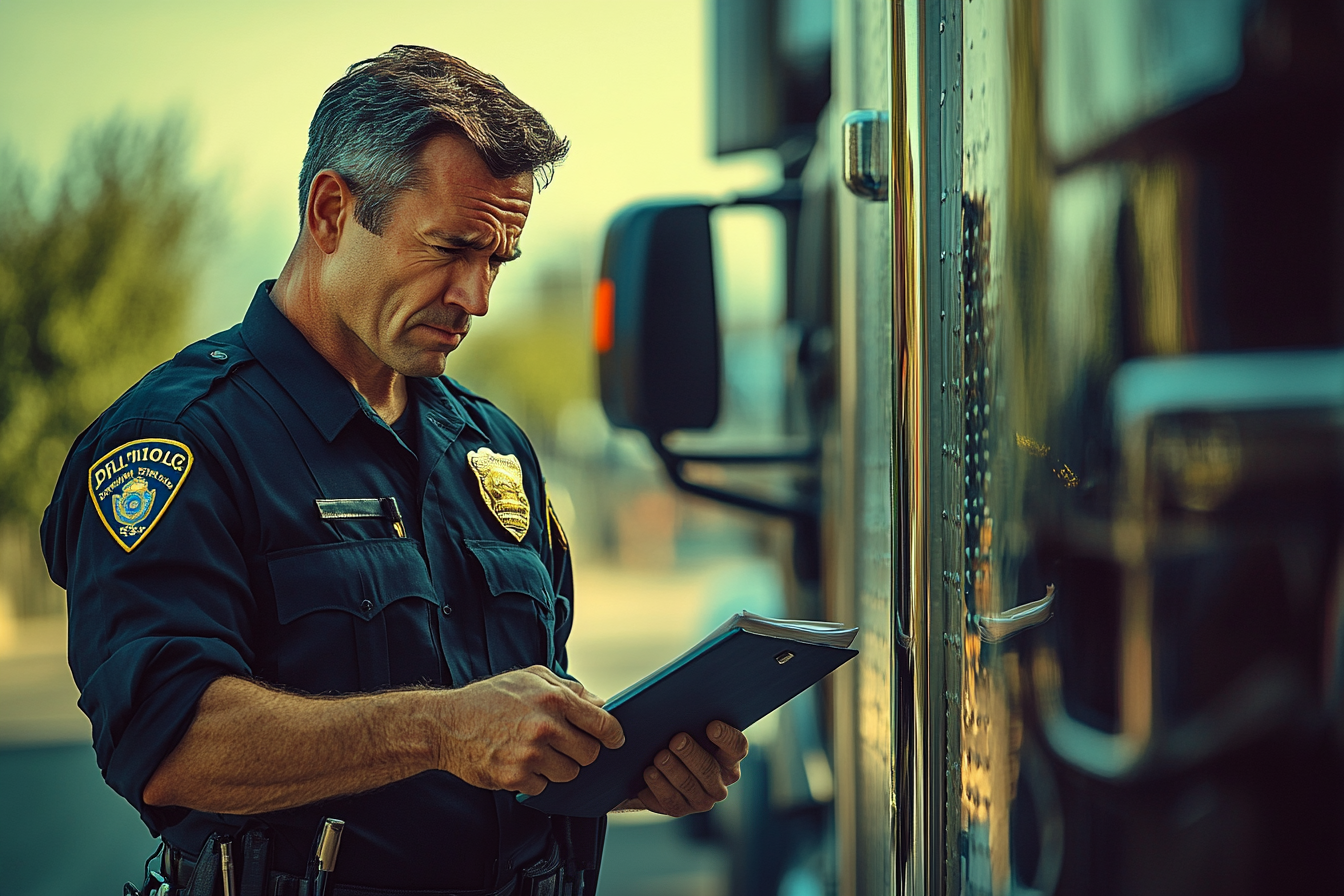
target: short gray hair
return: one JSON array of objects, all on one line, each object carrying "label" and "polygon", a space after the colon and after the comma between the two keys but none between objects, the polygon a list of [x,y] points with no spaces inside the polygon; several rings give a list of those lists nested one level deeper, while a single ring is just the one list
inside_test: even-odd
[{"label": "short gray hair", "polygon": [[399,45],[382,54],[352,65],[344,76],[327,89],[310,123],[308,147],[299,178],[299,207],[302,221],[312,180],[320,170],[332,169],[344,178],[355,198],[355,219],[370,232],[380,235],[388,222],[394,200],[401,193],[419,185],[419,153],[428,139],[446,133],[462,136],[473,145],[495,178],[508,178],[530,172],[543,189],[569,150],[568,140],[558,136],[541,114],[509,92],[501,81],[448,54],[425,47]]}]

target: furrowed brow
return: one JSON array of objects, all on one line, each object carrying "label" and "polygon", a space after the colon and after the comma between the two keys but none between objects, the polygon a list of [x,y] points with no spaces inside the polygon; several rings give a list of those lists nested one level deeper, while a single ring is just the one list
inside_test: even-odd
[{"label": "furrowed brow", "polygon": [[437,231],[430,231],[425,235],[436,242],[445,244],[451,248],[468,249],[479,251],[484,250],[492,242],[483,237],[471,239],[458,235],[451,235]]},{"label": "furrowed brow", "polygon": [[[439,231],[431,231],[425,234],[430,239],[453,248],[480,251],[484,250],[492,241],[485,238],[471,239],[458,235],[452,235]],[[494,260],[501,264],[516,260],[521,257],[521,249],[515,246],[511,255],[492,255]]]}]

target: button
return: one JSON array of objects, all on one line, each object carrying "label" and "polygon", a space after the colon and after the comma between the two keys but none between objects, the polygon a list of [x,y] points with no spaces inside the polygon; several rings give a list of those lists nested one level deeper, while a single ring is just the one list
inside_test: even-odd
[{"label": "button", "polygon": [[442,614],[446,617],[452,616],[453,610],[451,605],[446,604],[442,606]]},{"label": "button", "polygon": [[209,353],[209,357],[217,362],[223,362],[228,360],[228,355],[226,352],[219,350],[214,350]]},{"label": "button", "polygon": [[373,603],[369,600],[366,599],[361,602],[361,609],[366,613],[373,611]]}]

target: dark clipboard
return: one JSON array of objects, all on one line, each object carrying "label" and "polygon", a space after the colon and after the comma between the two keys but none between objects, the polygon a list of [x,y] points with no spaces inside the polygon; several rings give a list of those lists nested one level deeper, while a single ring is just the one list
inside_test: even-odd
[{"label": "dark clipboard", "polygon": [[704,731],[710,722],[718,719],[743,730],[826,676],[859,653],[851,647],[804,642],[777,635],[759,634],[733,627],[700,645],[608,702],[605,707],[621,724],[627,740],[618,750],[605,749],[570,782],[550,783],[539,796],[518,795],[519,802],[545,813],[581,817],[600,817],[643,789],[643,771],[678,732],[687,732],[711,750]]}]

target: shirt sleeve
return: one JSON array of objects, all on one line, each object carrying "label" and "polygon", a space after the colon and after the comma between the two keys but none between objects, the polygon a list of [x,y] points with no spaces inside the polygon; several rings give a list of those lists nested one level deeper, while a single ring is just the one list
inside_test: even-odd
[{"label": "shirt sleeve", "polygon": [[[181,424],[136,420],[84,441],[74,449],[43,525],[44,550],[55,579],[68,590],[70,666],[81,692],[80,707],[91,720],[96,757],[108,784],[134,806],[154,835],[183,819],[186,808],[146,806],[141,796],[147,781],[190,726],[200,694],[219,676],[251,674],[255,606],[241,544],[243,525],[218,442],[196,435]],[[183,447],[189,460],[180,479],[153,473],[165,467],[148,462],[137,470],[134,458],[170,441]],[[131,457],[130,472],[119,470],[112,491],[90,489],[91,474],[107,458]],[[140,525],[125,529],[127,518]],[[117,489],[119,504],[110,504]]]}]

